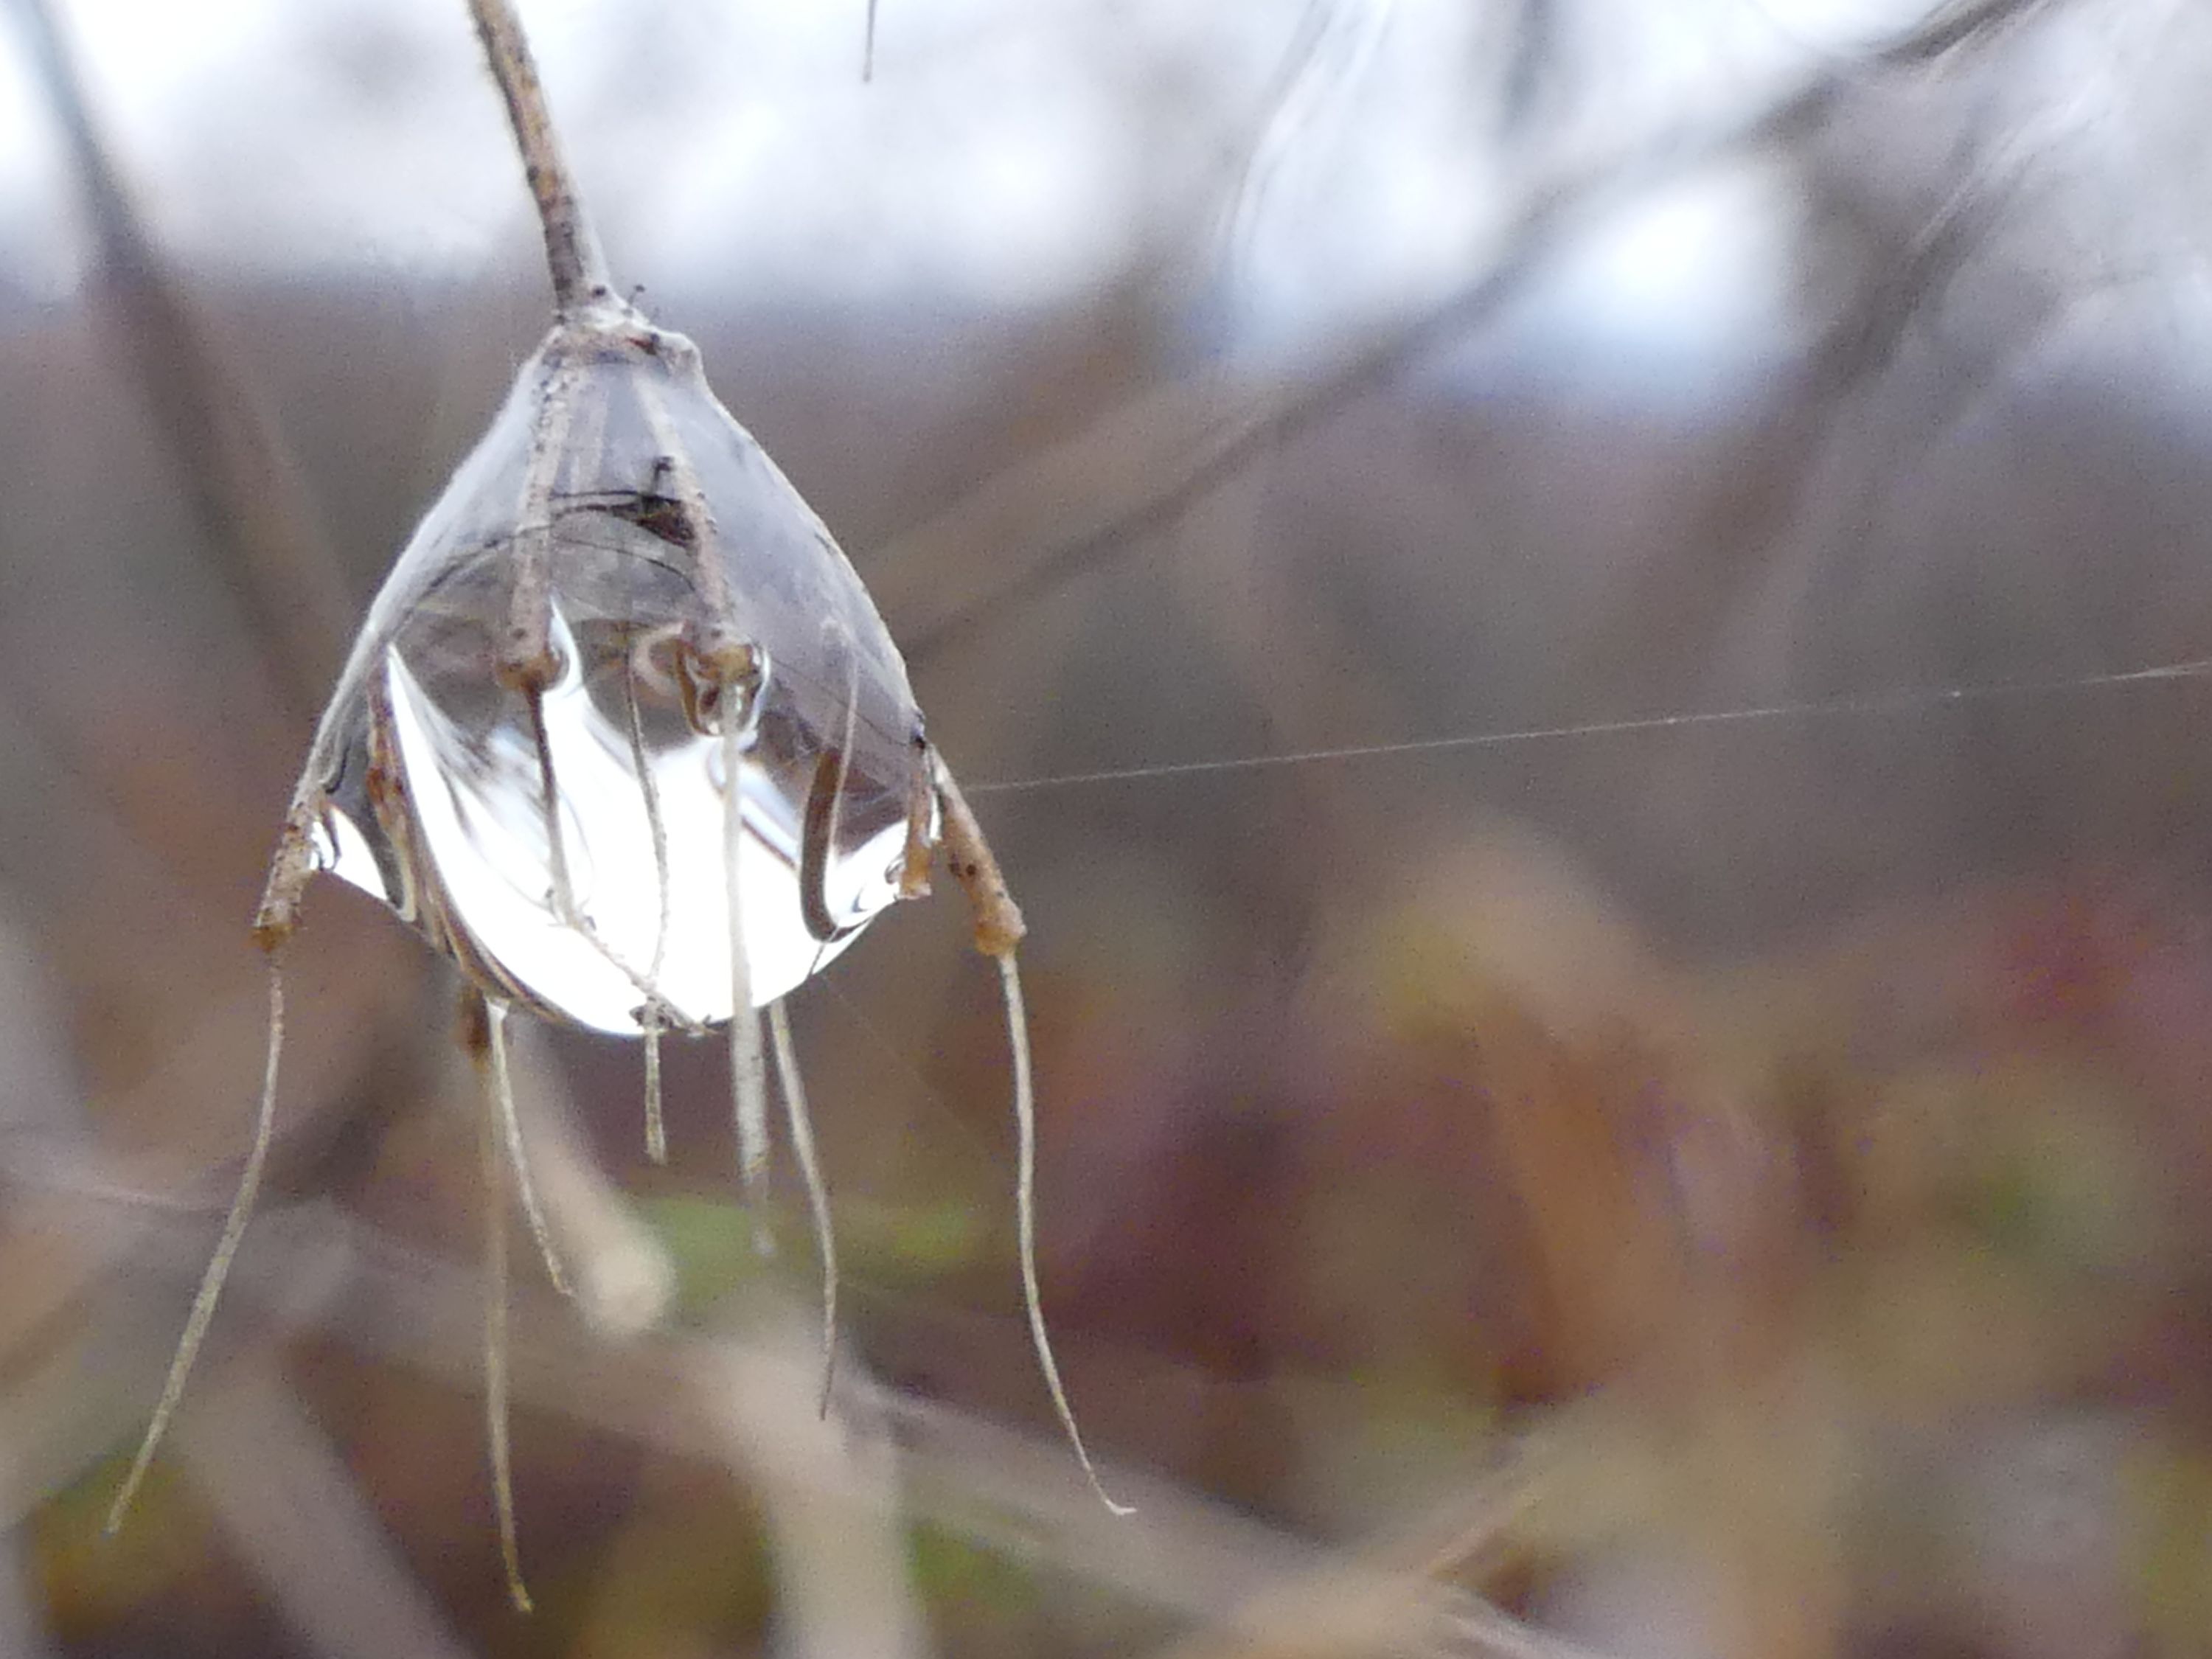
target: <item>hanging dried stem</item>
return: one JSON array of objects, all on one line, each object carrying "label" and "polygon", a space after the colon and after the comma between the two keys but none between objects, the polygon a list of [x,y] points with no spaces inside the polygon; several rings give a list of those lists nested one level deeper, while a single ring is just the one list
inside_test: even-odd
[{"label": "hanging dried stem", "polygon": [[1018,1243],[1028,1318],[1036,1353],[1057,1415],[1085,1475],[1100,1501],[1118,1516],[1133,1514],[1133,1507],[1118,1502],[1105,1491],[1083,1441],[1051,1346],[1043,1312],[1036,1260],[1034,1182],[1036,1139],[1032,1061],[1023,994],[1014,952],[1010,949],[995,958],[1000,975],[1014,1077],[1013,1098],[1018,1139],[1017,1192]]},{"label": "hanging dried stem", "polygon": [[1013,1073],[1013,1107],[1018,1138],[1017,1192],[1018,1243],[1028,1318],[1034,1347],[1059,1419],[1088,1481],[1100,1501],[1118,1516],[1134,1512],[1105,1492],[1082,1439],[1051,1346],[1042,1309],[1036,1247],[1035,1201],[1036,1118],[1032,1059],[1016,951],[1027,928],[981,830],[947,766],[932,755],[943,818],[943,842],[952,872],[968,896],[975,918],[975,941],[979,951],[994,959],[1000,970]]},{"label": "hanging dried stem", "polygon": [[507,1007],[471,989],[466,994],[479,1000],[487,1048],[484,1061],[490,1105],[504,1138],[507,1158],[530,1231],[540,1251],[551,1285],[563,1297],[574,1294],[554,1243],[551,1230],[532,1176],[513,1087],[506,1031]]},{"label": "hanging dried stem", "polygon": [[765,1063],[755,1003],[744,926],[740,878],[744,839],[741,782],[744,741],[738,686],[725,684],[722,690],[723,738],[727,796],[724,809],[724,851],[732,1003],[728,1030],[733,1109],[743,1188],[756,1219],[755,1243],[763,1255],[773,1254],[773,1242],[764,1223],[768,1159],[768,1119]]},{"label": "hanging dried stem", "polygon": [[104,1530],[111,1536],[120,1528],[178,1407],[251,1215],[273,1139],[276,1094],[284,1030],[284,1004],[281,963],[273,950],[269,959],[269,1024],[264,1076],[252,1146],[215,1251],[205,1269],[153,1416],[130,1470],[110,1509]]},{"label": "hanging dried stem", "polygon": [[934,776],[943,817],[942,840],[949,866],[967,896],[974,916],[974,941],[978,951],[997,959],[1011,956],[1026,933],[1026,925],[979,823],[948,767],[933,753]]},{"label": "hanging dried stem", "polygon": [[470,0],[471,14],[506,105],[542,225],[556,310],[565,316],[611,296],[611,283],[600,245],[585,214],[554,128],[533,58],[510,0]]},{"label": "hanging dried stem", "polygon": [[[633,660],[625,664],[623,677],[631,763],[641,789],[653,851],[657,913],[653,950],[647,974],[647,982],[658,988],[665,968],[672,921],[672,896],[667,832],[658,786],[647,750]],[[661,1001],[657,995],[647,998],[640,1019],[645,1051],[645,1146],[648,1159],[657,1165],[665,1164],[667,1156],[661,1071],[661,1041],[666,1018]]]},{"label": "hanging dried stem", "polygon": [[[509,1428],[507,1221],[501,1133],[488,1086],[484,1108],[480,1115],[480,1172],[484,1223],[483,1352],[486,1422],[494,1500],[505,1580],[514,1607],[526,1614],[533,1607],[520,1571]],[[491,1048],[488,1026],[486,1049]]]}]

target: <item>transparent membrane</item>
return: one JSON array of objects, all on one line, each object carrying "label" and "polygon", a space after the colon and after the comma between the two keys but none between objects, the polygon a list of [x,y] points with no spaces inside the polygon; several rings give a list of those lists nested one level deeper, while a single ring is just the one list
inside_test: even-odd
[{"label": "transparent membrane", "polygon": [[[321,866],[392,905],[495,993],[592,1029],[636,1036],[657,1001],[660,1026],[719,1024],[732,1012],[725,841],[725,715],[743,721],[738,887],[753,1002],[771,1003],[828,963],[896,896],[911,813],[934,836],[921,722],[900,659],[856,574],[796,489],[708,392],[690,343],[621,313],[590,331],[558,330],[525,367],[502,410],[416,533],[380,592],[319,733],[311,775],[328,804],[316,833]],[[545,577],[541,628],[550,669],[538,695],[555,809],[551,821],[532,696],[498,672],[517,617],[515,592],[534,561]],[[701,644],[720,639],[751,647],[752,694],[726,698]]]}]

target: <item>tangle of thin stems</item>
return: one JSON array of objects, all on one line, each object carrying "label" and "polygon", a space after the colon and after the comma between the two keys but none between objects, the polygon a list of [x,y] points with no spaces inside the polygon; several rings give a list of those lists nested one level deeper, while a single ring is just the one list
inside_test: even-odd
[{"label": "tangle of thin stems", "polygon": [[119,1528],[142,1484],[179,1404],[248,1223],[273,1139],[276,1096],[284,1028],[284,1007],[281,963],[272,951],[268,966],[269,992],[268,1038],[264,1074],[252,1145],[216,1246],[205,1270],[155,1411],[133,1462],[108,1511],[104,1529],[111,1536]]},{"label": "tangle of thin stems", "polygon": [[774,1057],[795,1155],[806,1191],[822,1271],[823,1370],[818,1405],[821,1414],[827,1416],[834,1382],[837,1326],[836,1318],[839,1277],[827,1188],[818,1162],[803,1083],[784,1000],[770,1004],[768,1015]]}]

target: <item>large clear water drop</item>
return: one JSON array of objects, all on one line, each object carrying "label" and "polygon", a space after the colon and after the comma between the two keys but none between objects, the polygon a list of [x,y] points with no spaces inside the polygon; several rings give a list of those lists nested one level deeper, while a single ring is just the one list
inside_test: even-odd
[{"label": "large clear water drop", "polygon": [[[737,877],[752,1000],[765,1005],[821,969],[896,896],[909,835],[935,835],[921,721],[900,657],[849,562],[789,482],[708,392],[691,344],[623,312],[586,329],[563,325],[524,368],[503,409],[417,531],[378,596],[319,732],[311,774],[327,803],[316,832],[321,865],[396,908],[489,990],[583,1026],[633,1036],[647,1024],[705,1026],[732,1014],[724,719],[741,720]],[[521,566],[542,561],[552,672],[538,693],[544,750],[528,695],[499,674]],[[740,641],[756,665],[750,697],[722,699],[696,647],[701,640]]]}]

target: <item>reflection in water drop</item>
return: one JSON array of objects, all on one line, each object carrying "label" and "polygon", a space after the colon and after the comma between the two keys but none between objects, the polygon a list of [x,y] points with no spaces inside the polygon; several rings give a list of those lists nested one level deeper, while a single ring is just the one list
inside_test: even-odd
[{"label": "reflection in water drop", "polygon": [[[416,535],[380,599],[319,743],[329,805],[315,828],[321,865],[398,908],[494,985],[547,1013],[604,1031],[637,1036],[649,1022],[693,1030],[728,1019],[732,1002],[722,823],[726,796],[719,684],[700,662],[697,641],[735,617],[763,668],[745,714],[738,878],[752,1003],[769,1004],[829,963],[895,897],[915,801],[927,799],[921,723],[898,656],[858,580],[804,501],[708,392],[688,343],[640,326],[599,336],[588,351],[558,334],[524,371],[514,396]],[[501,653],[515,611],[519,549],[542,562],[550,676],[534,690],[501,683]],[[706,509],[703,537],[681,495],[669,451],[680,447]],[[556,412],[569,441],[551,463],[533,463],[532,447]]]}]

